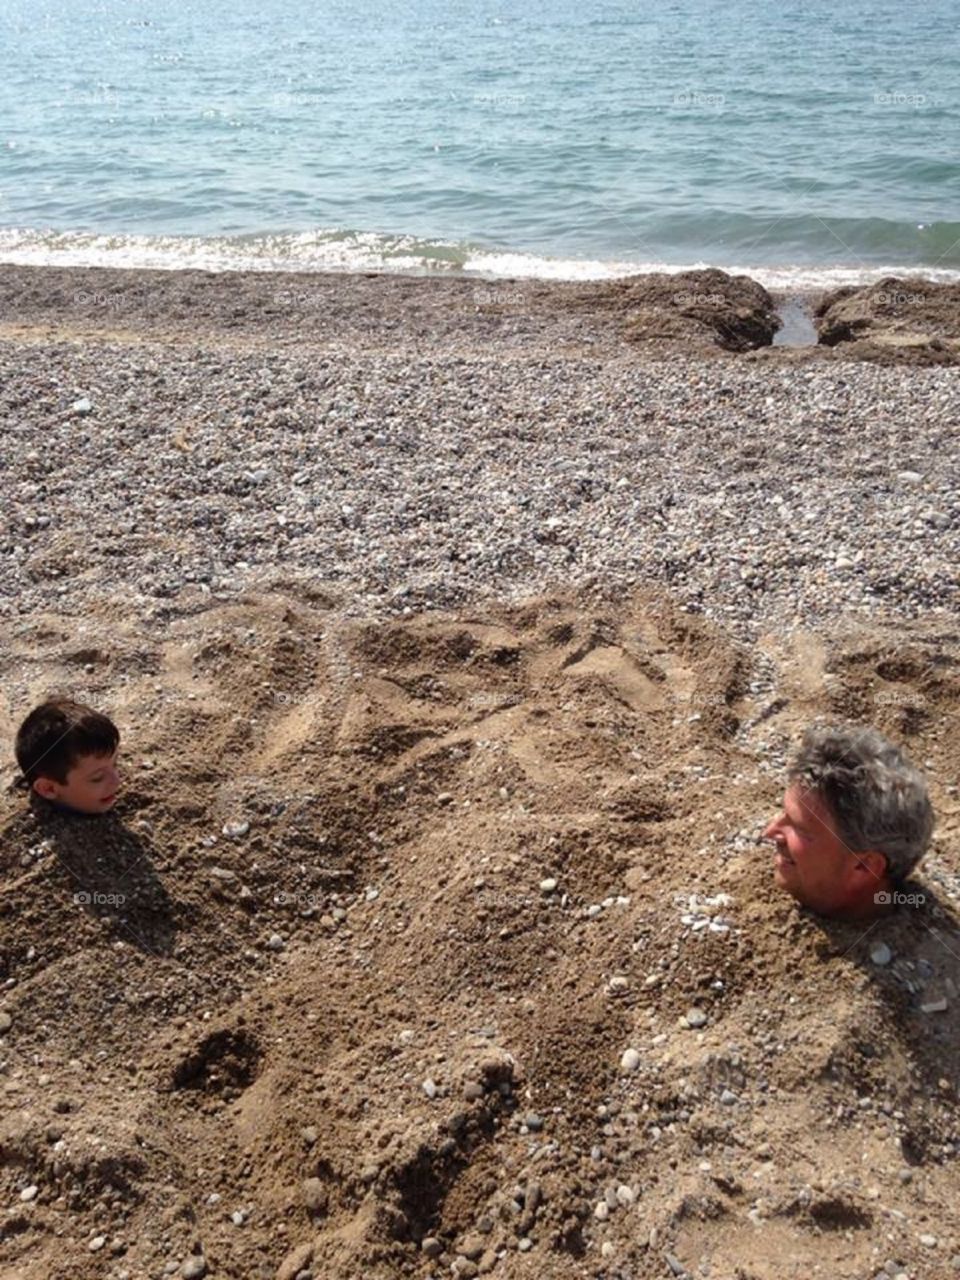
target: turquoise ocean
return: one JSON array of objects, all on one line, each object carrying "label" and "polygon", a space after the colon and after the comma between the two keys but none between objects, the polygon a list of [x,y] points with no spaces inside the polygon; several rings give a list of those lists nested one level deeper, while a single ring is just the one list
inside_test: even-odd
[{"label": "turquoise ocean", "polygon": [[228,269],[459,271],[487,277],[601,278],[635,271],[708,265],[749,272],[774,288],[871,280],[892,271],[960,280],[960,2],[741,0],[358,0],[0,0],[0,262]]}]

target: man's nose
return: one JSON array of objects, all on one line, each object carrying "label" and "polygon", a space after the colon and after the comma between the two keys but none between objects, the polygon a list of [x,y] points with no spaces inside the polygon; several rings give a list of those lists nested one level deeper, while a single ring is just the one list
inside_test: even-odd
[{"label": "man's nose", "polygon": [[779,833],[780,827],[785,815],[780,814],[770,821],[762,833],[762,839],[772,839]]}]

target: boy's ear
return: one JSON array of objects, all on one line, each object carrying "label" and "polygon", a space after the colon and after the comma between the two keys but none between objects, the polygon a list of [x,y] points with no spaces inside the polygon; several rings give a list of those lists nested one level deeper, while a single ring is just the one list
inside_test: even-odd
[{"label": "boy's ear", "polygon": [[58,784],[52,779],[42,776],[34,779],[33,788],[38,795],[47,800],[54,800],[56,796]]}]

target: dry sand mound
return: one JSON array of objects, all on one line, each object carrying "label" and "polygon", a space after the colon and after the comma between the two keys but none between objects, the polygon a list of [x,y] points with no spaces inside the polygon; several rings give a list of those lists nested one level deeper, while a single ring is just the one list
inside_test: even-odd
[{"label": "dry sand mound", "polygon": [[[771,637],[746,650],[662,597],[637,596],[614,609],[563,598],[384,622],[341,622],[333,607],[256,595],[237,603],[132,622],[119,604],[92,608],[82,628],[52,613],[10,626],[2,652],[6,736],[32,701],[60,687],[110,710],[123,729],[130,784],[113,816],[73,821],[27,811],[18,792],[3,797],[0,1082],[0,1273],[14,1280],[187,1276],[340,1280],[444,1276],[647,1278],[683,1274],[752,1280],[871,1277],[889,1259],[915,1277],[945,1277],[960,1246],[956,1171],[960,938],[956,920],[957,742],[960,636],[915,625],[815,639]],[[942,823],[917,891],[926,901],[867,929],[823,924],[770,893],[769,860],[755,836],[779,799],[784,747],[814,715],[876,722],[928,766]],[[893,953],[883,968],[869,958],[880,941]]]},{"label": "dry sand mound", "polygon": [[845,287],[825,295],[814,309],[819,342],[842,351],[846,357],[890,364],[935,365],[960,365],[960,285],[936,283],[919,277],[888,277],[868,287]]},{"label": "dry sand mound", "polygon": [[635,276],[586,287],[581,305],[602,314],[609,309],[624,315],[623,335],[629,342],[709,350],[713,348],[740,353],[769,346],[781,325],[773,298],[760,284],[746,276],[732,276],[716,268],[665,275],[655,273]]}]

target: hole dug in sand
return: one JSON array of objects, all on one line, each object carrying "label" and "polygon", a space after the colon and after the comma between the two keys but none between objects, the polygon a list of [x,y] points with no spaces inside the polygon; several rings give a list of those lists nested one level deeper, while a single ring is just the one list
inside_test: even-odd
[{"label": "hole dug in sand", "polygon": [[216,1094],[228,1099],[235,1098],[256,1079],[262,1055],[258,1042],[250,1032],[242,1028],[225,1028],[210,1034],[175,1067],[172,1077],[172,1089],[177,1090],[197,1090],[206,1094]]}]

